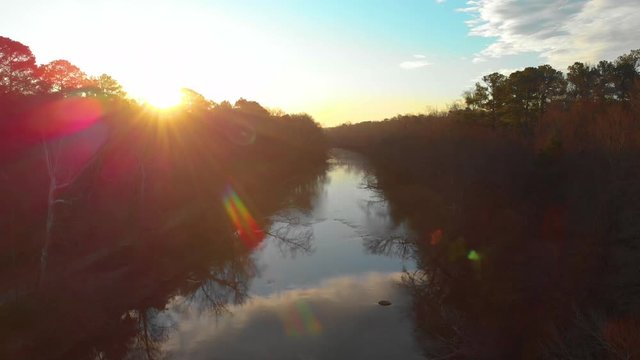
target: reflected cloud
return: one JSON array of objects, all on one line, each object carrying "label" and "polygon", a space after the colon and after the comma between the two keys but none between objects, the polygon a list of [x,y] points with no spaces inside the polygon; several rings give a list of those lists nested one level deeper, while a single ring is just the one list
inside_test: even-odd
[{"label": "reflected cloud", "polygon": [[282,315],[282,321],[284,325],[286,334],[291,337],[310,336],[319,335],[322,331],[322,327],[308,302],[303,299],[300,299],[289,305],[285,312]]},{"label": "reflected cloud", "polygon": [[[193,310],[189,310],[182,314],[176,331],[166,343],[164,350],[168,358],[210,359],[214,358],[235,359],[271,358],[278,359],[356,358],[377,359],[418,359],[422,358],[412,336],[413,324],[408,313],[410,300],[404,288],[400,285],[401,273],[370,273],[360,277],[339,277],[327,281],[314,288],[291,290],[265,297],[254,297],[241,306],[233,306],[229,308],[231,315],[224,316],[216,321]],[[389,307],[382,307],[377,304],[380,299],[390,300],[393,305]]]}]

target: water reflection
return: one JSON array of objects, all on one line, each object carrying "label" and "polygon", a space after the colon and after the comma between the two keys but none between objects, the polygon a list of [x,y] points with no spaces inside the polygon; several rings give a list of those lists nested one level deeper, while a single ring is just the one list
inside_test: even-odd
[{"label": "water reflection", "polygon": [[[602,193],[596,190],[577,192],[571,196],[580,198],[580,202],[557,196],[546,188],[541,179],[533,178],[523,187],[506,186],[514,180],[506,178],[496,182],[481,181],[471,176],[458,186],[441,186],[437,192],[439,178],[404,178],[381,168],[376,174],[379,188],[388,200],[396,222],[407,222],[414,235],[409,244],[418,263],[418,270],[407,274],[403,281],[411,293],[417,340],[426,358],[469,359],[629,359],[640,357],[638,277],[638,250],[627,245],[620,234],[625,227],[604,229],[597,226],[599,208],[585,207],[585,203],[593,205],[593,194]],[[627,231],[634,233],[634,228],[627,225]],[[382,240],[379,248],[386,249]]]},{"label": "water reflection", "polygon": [[[420,353],[413,341],[408,294],[400,284],[401,271],[414,268],[406,227],[394,223],[378,193],[363,186],[368,170],[361,158],[351,153],[336,151],[333,155],[327,174],[296,188],[289,196],[301,201],[286,201],[287,206],[270,217],[270,226],[265,230],[266,238],[253,250],[248,259],[255,269],[246,282],[212,281],[203,282],[191,296],[175,296],[160,316],[168,323],[175,324],[176,329],[163,346],[162,354],[170,358],[290,358],[294,359],[317,358],[421,358]],[[390,299],[395,305],[389,309],[380,307],[377,303],[380,299]],[[232,299],[223,294],[241,295]],[[236,292],[238,284],[247,286]]]},{"label": "water reflection", "polygon": [[[230,307],[230,315],[224,315],[215,320],[191,309],[185,312],[170,307],[167,312],[181,319],[179,327],[162,347],[168,358],[183,359],[327,359],[339,358],[350,359],[417,359],[421,357],[411,335],[411,323],[407,309],[409,298],[400,286],[400,273],[389,274],[371,273],[360,276],[337,277],[326,281],[313,288],[290,290],[266,296],[254,296],[241,306]],[[390,307],[381,307],[376,302],[381,298],[390,299],[394,304]]]},{"label": "water reflection", "polygon": [[[420,353],[413,341],[409,302],[404,288],[399,286],[400,272],[416,270],[406,225],[394,221],[380,195],[363,185],[369,172],[361,158],[346,152],[334,152],[329,169],[302,169],[296,178],[267,181],[263,184],[232,181],[221,194],[202,188],[203,199],[190,197],[187,186],[176,191],[178,195],[158,211],[152,189],[145,189],[145,216],[114,216],[112,229],[102,217],[109,209],[91,213],[82,207],[62,215],[69,219],[85,219],[90,226],[77,221],[67,229],[57,229],[71,241],[99,230],[94,239],[122,239],[117,246],[83,252],[58,252],[46,287],[39,292],[11,293],[0,307],[1,357],[44,359],[155,359],[167,357],[180,358],[266,358],[332,358],[357,357],[376,358],[418,358]],[[392,307],[381,307],[376,303],[382,299],[392,300]],[[207,199],[220,199],[213,205]],[[163,189],[154,189],[159,197]]]},{"label": "water reflection", "polygon": [[[324,280],[349,274],[356,275],[374,271],[392,273],[415,267],[409,251],[400,251],[396,245],[406,239],[407,232],[406,228],[393,222],[386,209],[386,203],[380,201],[379,194],[363,187],[363,179],[368,174],[368,170],[362,158],[352,153],[334,150],[330,168],[318,187],[318,191],[312,199],[313,206],[309,212],[301,212],[296,209],[288,209],[273,217],[275,221],[270,233],[277,232],[284,227],[286,235],[295,236],[271,236],[266,239],[263,245],[254,252],[260,275],[252,281],[252,293],[259,295],[267,295],[279,291],[316,285]],[[361,204],[376,201],[377,211],[366,211]],[[375,244],[387,242],[385,250]]]}]

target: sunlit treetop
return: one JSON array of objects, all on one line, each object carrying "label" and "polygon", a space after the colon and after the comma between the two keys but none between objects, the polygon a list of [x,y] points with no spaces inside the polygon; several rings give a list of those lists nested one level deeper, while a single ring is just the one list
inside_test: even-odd
[{"label": "sunlit treetop", "polygon": [[0,36],[0,93],[16,93],[29,94],[37,91],[36,73],[37,69],[35,58],[29,47],[21,43],[8,38]]},{"label": "sunlit treetop", "polygon": [[87,75],[76,66],[65,60],[55,60],[44,65],[39,69],[40,77],[43,82],[46,89],[50,92],[70,91],[73,90],[88,86],[90,83]]},{"label": "sunlit treetop", "polygon": [[104,74],[90,79],[92,85],[104,96],[110,98],[124,98],[128,96],[122,85],[116,80],[108,74]]}]

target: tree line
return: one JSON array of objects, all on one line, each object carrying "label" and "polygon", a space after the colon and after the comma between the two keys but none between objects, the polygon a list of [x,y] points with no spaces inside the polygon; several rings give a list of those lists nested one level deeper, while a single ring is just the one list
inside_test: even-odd
[{"label": "tree line", "polygon": [[107,73],[97,76],[89,76],[67,60],[55,60],[43,65],[37,65],[35,57],[28,46],[9,38],[0,36],[0,95],[33,95],[47,93],[60,93],[78,91],[82,91],[92,95],[100,95],[108,97],[124,97],[126,94],[121,85]]},{"label": "tree line", "polygon": [[[156,298],[163,303],[188,286],[190,294],[199,288],[185,280],[195,272],[205,273],[208,266],[218,261],[223,265],[245,255],[264,239],[272,216],[301,185],[321,173],[325,164],[327,144],[323,131],[310,115],[271,111],[254,101],[243,99],[215,103],[192,89],[183,89],[181,105],[163,112],[129,98],[121,85],[109,75],[89,76],[65,59],[38,66],[29,47],[7,37],[0,37],[0,214],[0,334],[0,354],[9,357],[38,357],[50,350],[61,357],[120,318],[123,309],[148,308],[143,299]],[[76,307],[99,315],[89,323],[69,322],[70,332],[84,327],[88,332],[57,339],[56,328]],[[87,309],[88,303],[98,307],[110,300],[114,308]],[[233,194],[234,204],[225,203]],[[243,217],[237,223],[239,208]],[[136,324],[125,324],[132,330]]]},{"label": "tree line", "polygon": [[614,61],[603,60],[594,65],[577,62],[567,68],[566,75],[549,65],[541,65],[537,67],[530,67],[507,74],[496,72],[483,76],[481,81],[476,83],[474,89],[465,92],[463,96],[466,111],[473,112],[473,117],[496,126],[530,126],[535,121],[543,117],[550,107],[557,106],[567,107],[576,102],[627,102],[637,95],[637,91],[640,66],[640,50],[633,50],[628,53],[620,56]]},{"label": "tree line", "polygon": [[640,85],[638,50],[611,61],[592,66],[575,63],[565,75],[547,65],[516,71],[509,75],[489,74],[472,90],[464,94],[464,105],[455,106],[447,112],[398,116],[382,121],[343,125],[325,130],[333,145],[363,152],[371,162],[376,181],[368,185],[387,198],[392,217],[399,223],[408,223],[414,235],[399,242],[413,244],[418,262],[418,271],[405,275],[405,282],[412,294],[418,342],[428,358],[573,358],[612,359],[637,357],[640,344],[638,332],[640,301],[637,295],[640,254],[638,250],[640,207]]}]

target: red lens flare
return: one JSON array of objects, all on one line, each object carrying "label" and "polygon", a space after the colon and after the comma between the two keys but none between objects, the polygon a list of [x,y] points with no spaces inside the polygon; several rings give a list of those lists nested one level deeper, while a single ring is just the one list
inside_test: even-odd
[{"label": "red lens flare", "polygon": [[249,249],[255,248],[263,239],[265,234],[247,208],[242,200],[231,186],[229,185],[224,193],[223,200],[224,207],[239,237]]}]

